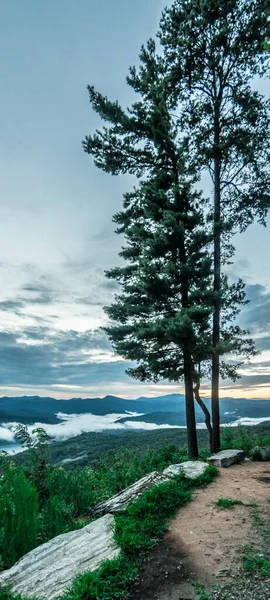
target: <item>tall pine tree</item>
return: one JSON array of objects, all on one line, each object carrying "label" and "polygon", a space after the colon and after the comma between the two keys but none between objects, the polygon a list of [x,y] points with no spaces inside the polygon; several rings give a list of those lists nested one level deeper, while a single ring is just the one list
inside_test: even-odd
[{"label": "tall pine tree", "polygon": [[97,166],[113,174],[130,172],[136,174],[142,179],[139,188],[125,196],[124,211],[114,217],[129,243],[120,255],[130,264],[107,273],[121,283],[123,291],[113,306],[106,309],[114,323],[107,330],[117,352],[123,356],[137,361],[139,365],[128,373],[142,380],[164,378],[170,381],[184,380],[185,386],[187,428],[189,456],[193,458],[198,456],[193,390],[194,370],[197,344],[202,348],[207,346],[206,338],[212,309],[209,293],[211,261],[207,252],[208,234],[205,229],[200,194],[191,190],[195,175],[188,169],[185,144],[182,140],[167,103],[167,91],[160,73],[161,64],[156,60],[154,44],[150,43],[148,49],[142,51],[141,59],[144,66],[138,79],[133,71],[133,88],[140,92],[142,99],[125,112],[120,108],[119,104],[110,102],[91,87],[89,91],[91,103],[100,116],[111,125],[85,139],[84,149],[94,156]]},{"label": "tall pine tree", "polygon": [[222,296],[222,253],[225,238],[238,230],[243,231],[257,217],[263,224],[270,204],[269,151],[270,114],[268,101],[252,88],[252,81],[255,76],[265,76],[269,68],[269,54],[266,43],[269,38],[269,2],[265,0],[176,0],[171,7],[164,10],[159,35],[164,51],[172,108],[178,116],[189,140],[188,146],[198,173],[207,169],[212,179],[214,203],[211,211],[213,223],[213,251],[214,269],[213,288],[215,299],[213,316],[212,401],[213,435],[213,447],[216,451],[220,445],[219,390],[221,342]]}]

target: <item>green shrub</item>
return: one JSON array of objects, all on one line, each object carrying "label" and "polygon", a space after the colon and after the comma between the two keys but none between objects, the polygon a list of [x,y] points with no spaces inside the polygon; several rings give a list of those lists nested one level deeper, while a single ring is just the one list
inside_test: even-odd
[{"label": "green shrub", "polygon": [[106,489],[104,489],[99,472],[89,468],[80,469],[76,468],[70,471],[65,471],[62,467],[51,470],[48,479],[49,496],[58,496],[67,504],[71,504],[73,507],[73,516],[76,517],[80,516],[86,513],[100,501],[100,497],[106,496]]},{"label": "green shrub", "polygon": [[2,566],[9,567],[15,563],[20,557],[35,547],[38,543],[38,495],[36,490],[26,476],[22,468],[18,465],[12,462],[8,462],[2,458],[1,463],[0,509],[0,554]]},{"label": "green shrub", "polygon": [[78,529],[83,526],[83,523],[79,523],[74,517],[74,507],[72,504],[68,504],[58,496],[51,496],[45,503],[39,515],[39,537],[40,543],[45,542],[62,533]]},{"label": "green shrub", "polygon": [[[234,448],[243,450],[246,454],[250,455],[256,447],[270,446],[270,435],[267,433],[258,433],[254,431],[254,429],[240,425],[239,424],[237,428],[227,427],[222,430],[221,443],[222,449]],[[253,460],[256,460],[255,456]]]}]

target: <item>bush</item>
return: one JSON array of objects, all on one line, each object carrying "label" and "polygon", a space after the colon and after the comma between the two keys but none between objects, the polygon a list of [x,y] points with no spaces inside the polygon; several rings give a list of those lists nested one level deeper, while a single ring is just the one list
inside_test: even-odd
[{"label": "bush", "polygon": [[44,505],[39,515],[39,539],[40,543],[45,542],[59,535],[59,534],[78,529],[83,526],[83,523],[79,523],[74,516],[74,508],[71,503],[67,504],[60,496],[51,496]]},{"label": "bush", "polygon": [[7,568],[14,564],[20,557],[38,545],[38,495],[36,490],[26,476],[21,467],[12,462],[8,462],[2,457],[1,462],[0,510],[0,554],[2,566]]},{"label": "bush", "polygon": [[258,433],[248,427],[244,427],[239,424],[237,428],[229,427],[224,428],[222,434],[221,439],[221,443],[222,449],[234,448],[243,450],[246,454],[250,455],[251,452],[255,458],[252,459],[257,460],[256,455],[256,451],[254,455],[253,448],[258,447],[270,446],[270,435],[264,432]]}]

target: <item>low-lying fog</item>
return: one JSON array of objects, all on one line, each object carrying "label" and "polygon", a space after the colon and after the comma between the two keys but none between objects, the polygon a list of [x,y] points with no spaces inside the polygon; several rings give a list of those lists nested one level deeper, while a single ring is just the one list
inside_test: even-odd
[{"label": "low-lying fog", "polygon": [[[178,428],[185,429],[185,427],[172,426],[167,424],[160,425],[153,423],[147,423],[143,421],[143,414],[139,413],[109,414],[104,416],[100,416],[88,413],[86,414],[70,414],[58,413],[57,416],[59,423],[55,424],[44,424],[39,422],[29,426],[30,431],[37,427],[43,427],[50,436],[56,440],[61,441],[85,432],[118,431],[142,429],[140,430],[148,430],[172,428]],[[4,450],[8,452],[18,452],[21,448],[17,443],[15,437],[16,422],[0,423],[0,450]],[[243,417],[225,426],[250,425],[257,425],[266,421],[270,421],[270,417],[254,418]],[[118,420],[128,416],[142,416],[142,421],[128,421],[120,424]],[[204,423],[197,423],[198,430],[206,427]]]}]

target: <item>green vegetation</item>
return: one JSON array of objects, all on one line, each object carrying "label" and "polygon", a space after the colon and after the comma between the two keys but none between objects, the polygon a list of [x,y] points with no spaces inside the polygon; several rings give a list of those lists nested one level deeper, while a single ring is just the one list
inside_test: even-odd
[{"label": "green vegetation", "polygon": [[210,596],[204,591],[204,587],[203,585],[199,583],[195,583],[194,586],[195,590],[196,588],[197,596],[198,600],[211,600]]},{"label": "green vegetation", "polygon": [[256,509],[253,513],[253,517],[252,522],[254,527],[259,531],[261,542],[259,546],[254,543],[245,546],[242,556],[244,571],[252,574],[256,574],[262,577],[270,578],[270,516],[269,512],[263,512]]},{"label": "green vegetation", "polygon": [[0,490],[0,566],[5,567],[12,565],[21,556],[36,546],[38,537],[38,494],[36,489],[27,478],[22,468],[14,463],[8,463],[3,456],[0,460],[1,483]]},{"label": "green vegetation", "polygon": [[244,571],[249,573],[258,574],[263,577],[270,577],[270,554],[269,549],[265,548],[264,552],[253,544],[248,544],[245,548],[242,555]]},{"label": "green vegetation", "polygon": [[[81,527],[84,523],[84,518],[98,502],[105,500],[153,470],[162,470],[170,464],[188,460],[187,447],[178,445],[185,437],[185,433],[177,430],[156,431],[149,434],[142,433],[114,435],[102,434],[83,434],[81,443],[88,448],[89,455],[95,457],[89,465],[82,468],[74,467],[68,470],[47,462],[51,455],[51,448],[40,429],[33,437],[25,428],[20,428],[21,441],[28,449],[22,462],[3,454],[1,458],[0,519],[0,547],[1,567],[8,568],[29,550],[59,534]],[[116,517],[116,535],[123,552],[120,559],[102,567],[98,574],[87,575],[78,585],[84,585],[99,586],[112,570],[118,573],[114,580],[115,586],[128,586],[136,569],[135,560],[146,547],[151,547],[164,529],[167,517],[171,516],[174,502],[176,508],[189,500],[193,484],[180,477],[181,486],[170,485],[153,490],[142,497],[139,504],[132,505],[125,515]],[[226,428],[224,432],[224,444],[247,449],[246,442],[262,445],[269,437],[267,426],[258,428]],[[113,442],[113,449],[97,458],[104,435],[105,440]],[[223,498],[216,504],[222,508],[231,508],[240,501]],[[74,442],[77,453],[81,451],[79,438],[62,443],[67,451],[69,442],[74,453]],[[59,459],[61,444],[52,444],[54,455]],[[124,584],[119,574],[119,564],[125,564]],[[202,446],[207,440],[207,431],[199,431]],[[130,443],[131,447],[114,447],[123,441]],[[208,451],[202,447],[200,456],[206,459]],[[100,442],[91,451],[91,443],[93,439]],[[259,558],[253,553],[249,552],[249,565],[254,557]],[[179,443],[163,445],[165,439]],[[206,483],[206,479],[200,479],[195,485]],[[260,524],[255,513],[254,524]],[[152,447],[147,448],[147,438]],[[161,511],[164,516],[164,522],[161,518]]]},{"label": "green vegetation", "polygon": [[221,444],[221,449],[231,448],[242,449],[252,460],[258,460],[259,456],[258,448],[266,446],[270,446],[270,435],[269,428],[260,426],[260,428],[252,427],[245,427],[240,425],[236,428],[228,427],[222,429]]},{"label": "green vegetation", "polygon": [[1,458],[0,519],[0,551],[1,563],[4,568],[10,567],[24,554],[41,543],[45,542],[61,533],[76,529],[83,525],[83,515],[90,512],[97,503],[110,497],[133,483],[147,473],[156,470],[161,470],[172,464],[187,459],[186,449],[180,449],[173,444],[156,449],[149,449],[139,452],[135,450],[121,449],[110,452],[103,456],[90,467],[66,471],[61,467],[55,467],[47,463],[48,443],[44,430],[36,430],[32,436],[24,426],[20,426],[19,433],[22,444],[28,447],[27,460],[19,464],[5,454]]},{"label": "green vegetation", "polygon": [[235,505],[244,505],[244,503],[240,500],[236,499],[224,498],[220,498],[214,503],[219,509],[224,510],[228,509],[229,510],[233,510]]}]

